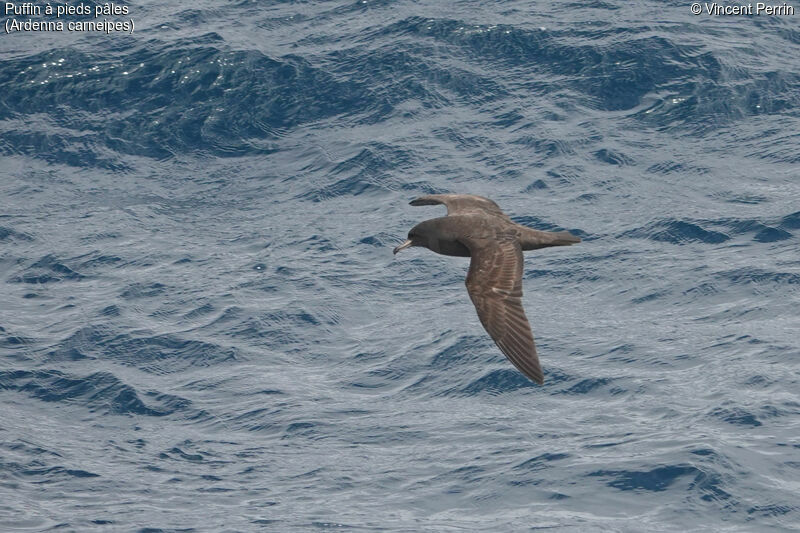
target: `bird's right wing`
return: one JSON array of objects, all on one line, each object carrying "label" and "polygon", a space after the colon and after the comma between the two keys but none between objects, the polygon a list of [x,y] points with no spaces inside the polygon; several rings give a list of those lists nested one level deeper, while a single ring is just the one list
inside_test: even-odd
[{"label": "bird's right wing", "polygon": [[459,194],[435,194],[420,197],[410,202],[410,205],[414,206],[433,205],[442,204],[447,207],[448,215],[460,215],[474,213],[490,214],[501,218],[507,221],[511,220],[499,207],[496,203],[489,199],[477,195]]},{"label": "bird's right wing", "polygon": [[503,353],[524,375],[539,384],[543,384],[543,375],[537,354],[531,329],[522,304],[522,284],[523,256],[519,242],[514,239],[508,238],[499,240],[482,239],[478,240],[467,239],[464,243],[470,250],[472,259],[466,281],[468,292],[476,308],[481,323]]}]

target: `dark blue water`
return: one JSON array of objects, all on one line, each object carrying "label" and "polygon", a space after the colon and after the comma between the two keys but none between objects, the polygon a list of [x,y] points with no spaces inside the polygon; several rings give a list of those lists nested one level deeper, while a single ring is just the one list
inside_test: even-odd
[{"label": "dark blue water", "polygon": [[[129,4],[134,34],[18,33],[0,35],[0,531],[528,531],[779,531],[800,529],[800,16],[692,16],[688,2],[438,2],[434,1],[224,2]],[[568,229],[584,238],[578,246],[540,250],[526,255],[524,298],[545,372],[545,386],[536,386],[515,371],[484,332],[463,285],[468,261],[414,249],[393,258],[391,251],[415,222],[444,214],[443,207],[410,208],[407,201],[430,192],[468,192],[493,197],[516,221],[541,229]]]}]

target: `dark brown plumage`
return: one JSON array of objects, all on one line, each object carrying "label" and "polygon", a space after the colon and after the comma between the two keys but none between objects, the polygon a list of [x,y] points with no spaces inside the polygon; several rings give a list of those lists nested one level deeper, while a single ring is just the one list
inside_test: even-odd
[{"label": "dark brown plumage", "polygon": [[581,241],[569,232],[551,232],[535,230],[515,223],[491,200],[476,195],[440,194],[420,197],[409,204],[414,206],[444,204],[447,208],[447,216],[424,221],[412,228],[406,241],[394,249],[394,253],[411,246],[423,246],[443,255],[471,257],[470,268],[466,280],[467,289],[482,324],[500,349],[523,374],[539,384],[543,384],[543,375],[537,354],[531,329],[522,305],[523,251],[552,246],[570,245]]}]

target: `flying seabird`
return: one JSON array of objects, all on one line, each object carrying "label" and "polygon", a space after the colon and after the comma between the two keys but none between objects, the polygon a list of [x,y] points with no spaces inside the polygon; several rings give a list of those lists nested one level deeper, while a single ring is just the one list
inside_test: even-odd
[{"label": "flying seabird", "polygon": [[447,216],[423,221],[409,231],[407,240],[393,250],[394,255],[407,247],[422,246],[442,255],[471,257],[470,267],[465,282],[470,297],[476,309],[481,323],[500,349],[519,371],[537,383],[543,384],[543,375],[537,354],[531,329],[522,305],[523,251],[553,246],[571,245],[580,242],[580,238],[568,232],[552,232],[535,230],[515,223],[491,200],[476,195],[456,194],[437,194],[420,197],[410,202],[412,206],[444,204],[447,209]]}]

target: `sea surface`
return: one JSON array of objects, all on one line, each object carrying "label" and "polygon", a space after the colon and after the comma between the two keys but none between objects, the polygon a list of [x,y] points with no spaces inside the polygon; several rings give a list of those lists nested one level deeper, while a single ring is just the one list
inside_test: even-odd
[{"label": "sea surface", "polygon": [[[134,32],[25,31],[0,34],[0,531],[277,532],[335,531],[438,532],[487,531],[740,532],[800,531],[800,5],[795,15],[694,16],[688,1],[586,2],[388,0],[148,2],[124,3],[130,14],[96,18],[134,22]],[[517,372],[483,331],[463,284],[469,261],[412,248],[393,258],[392,251],[416,222],[445,214],[443,206],[409,207],[418,195],[446,192],[472,193],[492,197],[515,221],[542,230],[571,230],[583,243],[526,253],[523,296],[546,377],[539,387]],[[52,22],[53,15],[3,17]]]}]

